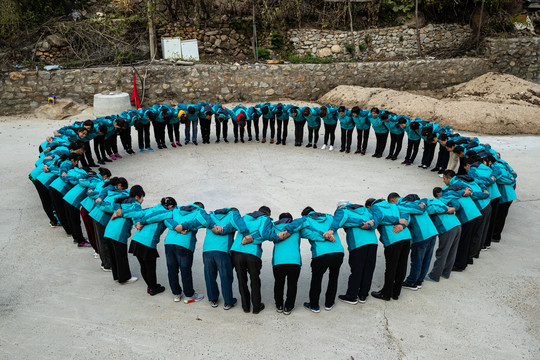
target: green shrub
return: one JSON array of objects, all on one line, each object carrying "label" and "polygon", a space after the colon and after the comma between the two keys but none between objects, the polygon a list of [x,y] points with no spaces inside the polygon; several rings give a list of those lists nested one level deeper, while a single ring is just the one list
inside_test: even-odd
[{"label": "green shrub", "polygon": [[257,47],[257,55],[259,60],[268,60],[270,57],[270,50],[262,47]]}]

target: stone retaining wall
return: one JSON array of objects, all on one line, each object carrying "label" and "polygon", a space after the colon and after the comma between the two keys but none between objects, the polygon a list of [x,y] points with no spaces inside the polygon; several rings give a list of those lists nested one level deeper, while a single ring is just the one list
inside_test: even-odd
[{"label": "stone retaining wall", "polygon": [[[405,26],[364,30],[354,32],[357,54],[364,60],[370,58],[374,60],[384,59],[403,58],[410,56],[417,56],[418,52],[415,29]],[[289,40],[294,49],[295,53],[302,55],[309,52],[320,57],[332,57],[339,60],[347,60],[353,57],[347,46],[352,43],[351,33],[346,31],[323,30],[313,29],[296,29],[288,31]],[[430,24],[420,29],[420,35],[423,50],[428,53],[434,50],[458,47],[470,39],[472,32],[471,27],[455,24]],[[359,51],[359,43],[365,50]]]},{"label": "stone retaining wall", "polygon": [[493,69],[504,73],[511,74],[536,83],[540,83],[540,37],[527,37],[525,38],[497,39],[491,38],[486,39],[485,44],[485,55],[491,61]]},{"label": "stone retaining wall", "polygon": [[[462,59],[401,61],[354,63],[262,65],[202,65],[188,66],[156,65],[149,67],[146,82],[146,93],[145,104],[188,102],[203,100],[214,102],[231,102],[235,101],[254,102],[276,100],[282,98],[305,100],[315,100],[338,85],[354,85],[370,87],[384,87],[396,89],[428,89],[444,87],[468,81],[489,71],[489,62],[480,58],[460,58]],[[2,74],[0,80],[0,109],[4,115],[23,112],[45,103],[48,95],[53,94],[60,98],[70,98],[76,101],[92,104],[93,94],[116,89],[117,68],[90,68],[87,69],[48,71],[26,71],[6,73]],[[131,93],[132,87],[131,67],[124,67],[121,71],[122,90]],[[144,74],[142,67],[139,71]],[[140,96],[143,91],[139,88]]]}]

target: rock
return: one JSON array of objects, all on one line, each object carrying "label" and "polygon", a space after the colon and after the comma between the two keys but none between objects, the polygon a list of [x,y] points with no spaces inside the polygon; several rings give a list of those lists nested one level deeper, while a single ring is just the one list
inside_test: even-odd
[{"label": "rock", "polygon": [[333,45],[331,48],[332,53],[336,54],[341,52],[342,51],[340,46],[338,45]]},{"label": "rock", "polygon": [[317,56],[322,57],[328,57],[332,55],[332,50],[328,48],[321,48],[323,49],[319,49],[317,53]]},{"label": "rock", "polygon": [[84,107],[76,103],[69,99],[57,99],[56,104],[52,105],[50,104],[46,104],[36,109],[36,113],[45,117],[52,120],[60,120],[70,116],[79,115],[82,111]]},{"label": "rock", "polygon": [[41,41],[43,42],[38,43],[37,47],[42,51],[47,51],[51,49],[51,45],[46,41]]},{"label": "rock", "polygon": [[67,45],[66,41],[61,37],[59,35],[53,34],[46,37],[46,42],[50,44],[51,46],[60,47]]},{"label": "rock", "polygon": [[25,77],[26,76],[22,73],[18,72],[11,72],[10,75],[9,74],[11,80],[15,80],[24,79]]}]

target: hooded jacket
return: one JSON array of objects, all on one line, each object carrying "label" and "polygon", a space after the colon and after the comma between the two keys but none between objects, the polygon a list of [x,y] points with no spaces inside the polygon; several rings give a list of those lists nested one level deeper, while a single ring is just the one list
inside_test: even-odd
[{"label": "hooded jacket", "polygon": [[[377,245],[378,243],[377,237],[375,233],[378,223],[368,208],[358,204],[348,203],[337,209],[334,214],[333,221],[329,229],[335,232],[340,228],[344,228],[346,235],[346,240],[349,252],[357,248],[367,245]],[[364,223],[371,220],[374,220],[374,226],[369,225],[369,229],[365,230],[360,228]]]}]

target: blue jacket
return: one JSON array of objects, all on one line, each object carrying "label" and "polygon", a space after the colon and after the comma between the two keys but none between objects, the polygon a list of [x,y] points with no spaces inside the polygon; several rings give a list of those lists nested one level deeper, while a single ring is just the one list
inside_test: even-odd
[{"label": "blue jacket", "polygon": [[408,227],[411,233],[413,243],[415,243],[423,241],[438,235],[437,229],[425,208],[423,210],[419,205],[422,201],[425,205],[427,201],[426,199],[421,200],[416,194],[413,195],[409,195],[398,200],[398,206],[401,213],[407,213],[411,215],[411,219]]},{"label": "blue jacket", "polygon": [[82,177],[78,182],[72,189],[67,192],[63,199],[69,204],[78,209],[81,207],[81,202],[87,197],[87,193],[88,187],[97,182],[102,181],[101,175],[87,175]]},{"label": "blue jacket", "polygon": [[421,130],[412,130],[410,126],[412,123],[416,123],[419,122],[420,119],[416,119],[414,120],[408,119],[407,122],[405,129],[404,129],[407,134],[409,140],[413,141],[417,141],[421,139],[419,131]]},{"label": "blue jacket", "polygon": [[[329,229],[337,232],[337,228],[344,228],[346,235],[346,240],[349,252],[360,247],[373,244],[377,245],[378,241],[375,233],[378,223],[371,212],[364,206],[356,204],[347,203],[347,204],[337,209],[334,214],[333,221]],[[371,220],[374,220],[374,226],[370,225],[368,231],[360,228],[364,223]]]},{"label": "blue jacket", "polygon": [[489,199],[492,200],[501,197],[501,194],[496,183],[496,179],[491,168],[487,166],[482,163],[476,163],[471,166],[468,171],[468,175],[474,178],[477,183],[481,184],[486,188],[489,193]]},{"label": "blue jacket", "polygon": [[104,237],[127,245],[127,243],[130,236],[133,223],[132,219],[141,217],[143,214],[143,209],[138,201],[131,197],[127,197],[118,199],[111,203],[104,201],[101,206],[105,208],[109,211],[113,212],[119,209],[122,209],[122,217],[120,217],[110,220],[106,226]]},{"label": "blue jacket", "polygon": [[89,214],[90,217],[101,224],[101,225],[106,226],[110,220],[113,212],[111,204],[118,198],[123,197],[128,197],[130,191],[126,190],[118,190],[110,190],[105,198],[102,198],[103,200],[95,203],[94,207]]},{"label": "blue jacket", "polygon": [[249,231],[239,212],[229,208],[224,208],[213,211],[209,215],[213,223],[217,226],[222,226],[225,230],[220,234],[216,234],[212,232],[210,228],[207,229],[205,239],[203,245],[203,252],[214,251],[229,253],[233,243],[236,231],[245,236],[249,235]]},{"label": "blue jacket", "polygon": [[302,265],[301,259],[300,244],[301,240],[299,227],[304,223],[304,218],[293,220],[289,218],[284,218],[274,223],[277,232],[285,231],[285,227],[289,226],[289,229],[292,231],[293,228],[297,230],[292,232],[290,237],[284,240],[278,240],[274,241],[274,245],[272,261],[272,266],[287,264]]},{"label": "blue jacket", "polygon": [[325,107],[327,110],[327,115],[324,117],[321,116],[321,118],[325,124],[330,125],[338,124],[337,123],[337,114],[338,108],[335,108],[329,105],[326,105],[322,107]]},{"label": "blue jacket", "polygon": [[160,204],[158,204],[151,208],[144,209],[141,217],[134,218],[133,222],[136,223],[138,222],[144,226],[140,231],[136,231],[131,240],[151,248],[156,249],[161,237],[166,228],[166,227],[163,221],[172,217],[172,210],[169,210]]},{"label": "blue jacket", "polygon": [[460,205],[459,211],[457,210],[456,214],[461,224],[463,224],[476,218],[482,215],[481,214],[478,208],[471,197],[472,196],[463,196],[464,192],[466,188],[458,183],[453,185],[444,187],[441,194],[442,198],[441,200],[445,202],[454,199],[458,201]]},{"label": "blue jacket", "polygon": [[509,202],[517,199],[514,187],[516,183],[516,175],[512,173],[508,165],[504,163],[500,160],[491,165],[496,181],[501,197],[500,203],[504,203]]},{"label": "blue jacket", "polygon": [[485,188],[475,181],[471,176],[467,175],[458,175],[451,180],[450,185],[455,184],[460,184],[464,187],[469,187],[473,191],[471,197],[480,210],[482,210],[489,205],[490,201],[489,198],[489,194],[484,192]]},{"label": "blue jacket", "polygon": [[379,225],[377,229],[380,235],[380,241],[383,245],[385,247],[404,240],[410,240],[412,237],[409,229],[405,226],[401,225],[403,229],[397,233],[393,232],[395,225],[399,224],[399,219],[404,219],[410,222],[410,215],[400,212],[397,204],[389,203],[383,200],[382,201],[374,202],[370,209],[374,217],[378,221]]},{"label": "blue jacket", "polygon": [[302,115],[305,109],[309,109],[310,111],[310,115],[306,117],[304,115],[304,117],[307,121],[308,128],[309,127],[313,128],[315,127],[319,127],[321,124],[320,112],[320,108],[316,107],[312,108],[307,107],[303,107],[300,109],[300,113],[301,111]]},{"label": "blue jacket", "polygon": [[370,120],[371,116],[371,115],[370,111],[366,110],[361,110],[358,116],[353,116],[351,112],[351,117],[358,131],[359,130],[367,130],[370,128],[371,124]]},{"label": "blue jacket", "polygon": [[373,118],[370,114],[368,118],[370,122],[375,133],[388,133],[388,129],[385,124],[385,121],[382,120],[380,116],[383,113],[382,110],[378,117]]},{"label": "blue jacket", "polygon": [[393,115],[389,115],[389,120],[384,123],[387,128],[392,134],[399,135],[403,134],[406,131],[399,125],[398,120],[403,117],[399,116]]},{"label": "blue jacket", "polygon": [[86,190],[86,196],[81,202],[81,206],[83,207],[90,213],[93,209],[95,205],[95,201],[98,197],[102,189],[105,184],[105,181],[101,180],[101,181],[94,182],[89,184],[88,188]]},{"label": "blue jacket", "polygon": [[[202,227],[211,227],[211,220],[205,210],[194,204],[191,204],[186,206],[176,207],[172,210],[172,217],[165,220],[165,224],[169,230],[164,242],[165,245],[175,245],[180,246],[193,252],[195,249],[197,238],[196,239],[197,230]],[[182,225],[182,227],[186,226],[188,231],[185,235],[174,230],[177,225]],[[188,228],[188,223],[195,219],[199,221],[192,227]]]},{"label": "blue jacket", "polygon": [[351,111],[347,109],[343,117],[338,114],[340,113],[336,113],[336,117],[339,121],[340,123],[340,127],[343,129],[354,129],[355,125],[354,121],[352,120],[352,116]]},{"label": "blue jacket", "polygon": [[439,199],[431,198],[427,200],[427,204],[426,211],[429,215],[434,224],[437,229],[439,235],[443,234],[452,229],[458,226],[461,226],[461,224],[455,213],[451,214],[448,213],[448,206],[454,207],[457,211],[460,207],[458,200],[449,200],[448,205]]},{"label": "blue jacket", "polygon": [[271,218],[259,211],[256,211],[251,213],[244,215],[243,219],[250,235],[253,237],[254,241],[248,244],[242,245],[241,243],[243,239],[244,235],[240,233],[237,234],[232,245],[231,250],[256,256],[261,259],[262,255],[262,249],[261,244],[266,240],[275,241],[279,240]]},{"label": "blue jacket", "polygon": [[[333,217],[332,215],[315,212],[310,212],[309,214],[303,217],[304,223],[300,225],[300,236],[309,240],[311,246],[312,258],[331,253],[345,253],[338,234],[334,233],[335,240],[334,242],[326,240],[322,235],[328,230],[333,221]],[[285,227],[285,230],[291,233],[298,230],[292,223]]]}]

